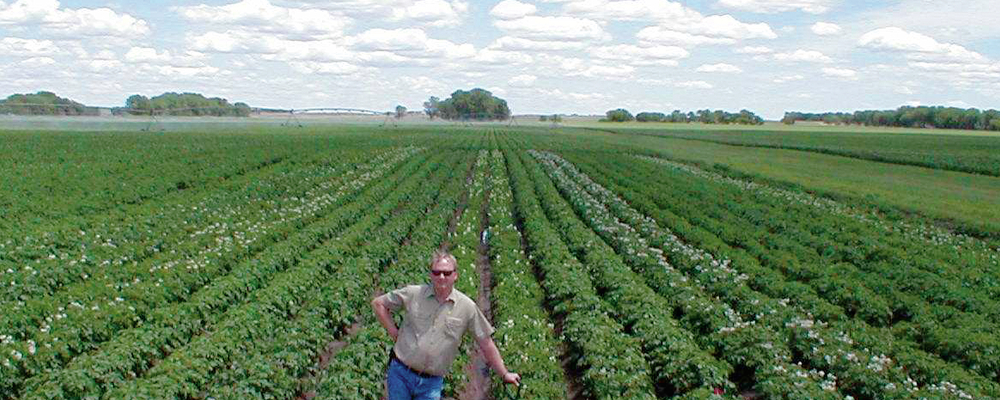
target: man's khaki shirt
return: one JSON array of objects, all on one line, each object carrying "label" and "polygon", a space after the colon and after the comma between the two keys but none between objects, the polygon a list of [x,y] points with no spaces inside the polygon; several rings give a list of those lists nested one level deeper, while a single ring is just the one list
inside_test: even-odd
[{"label": "man's khaki shirt", "polygon": [[405,314],[394,348],[397,357],[406,365],[415,370],[432,375],[444,376],[448,371],[458,352],[462,336],[469,327],[477,340],[492,335],[494,329],[474,301],[454,288],[444,303],[438,303],[431,284],[407,286],[385,294],[381,296],[383,304],[393,311],[405,305]]}]

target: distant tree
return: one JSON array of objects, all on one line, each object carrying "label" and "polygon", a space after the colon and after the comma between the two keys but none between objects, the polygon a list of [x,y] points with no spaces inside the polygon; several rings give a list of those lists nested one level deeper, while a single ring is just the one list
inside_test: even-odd
[{"label": "distant tree", "polygon": [[554,114],[549,117],[550,121],[554,122],[555,123],[561,123],[562,121],[563,120],[561,115],[557,114]]},{"label": "distant tree", "polygon": [[[659,112],[643,112],[636,115],[635,120],[642,122],[653,122],[657,121],[676,122],[699,122],[707,124],[733,124],[756,125],[763,124],[763,119],[752,112],[744,109],[737,113],[732,113],[721,110],[715,110],[703,109],[696,112],[690,112],[686,114],[678,110],[674,110],[669,116]],[[610,116],[603,120],[610,120]]]},{"label": "distant tree", "polygon": [[689,122],[687,115],[679,110],[675,110],[670,114],[669,118],[669,122],[681,123],[682,122],[686,123]]},{"label": "distant tree", "polygon": [[424,111],[430,119],[434,120],[434,118],[439,116],[439,108],[440,98],[433,96],[431,96],[428,101],[423,103]]},{"label": "distant tree", "polygon": [[601,120],[607,122],[626,122],[635,120],[634,116],[627,110],[622,108],[606,111],[606,118]]},{"label": "distant tree", "polygon": [[97,108],[89,107],[75,101],[57,96],[54,92],[42,91],[32,94],[13,94],[0,101],[0,113],[23,115],[97,115],[99,112]]},{"label": "distant tree", "polygon": [[506,101],[495,96],[490,92],[483,89],[476,88],[468,91],[457,90],[451,94],[450,98],[437,103],[437,111],[439,116],[444,119],[455,120],[505,120],[510,118],[511,113]]},{"label": "distant tree", "polygon": [[635,116],[635,120],[639,122],[658,122],[665,121],[667,118],[665,114],[658,112],[641,112]]},{"label": "distant tree", "polygon": [[894,110],[864,110],[851,113],[814,113],[786,112],[782,121],[788,123],[796,121],[820,121],[833,124],[855,124],[873,126],[904,127],[924,128],[929,127],[955,129],[978,130],[1000,130],[999,123],[994,123],[1000,116],[1000,111],[991,109],[984,111],[974,108],[964,109],[953,107],[929,106],[904,106]]},{"label": "distant tree", "polygon": [[549,117],[545,115],[541,115],[539,118],[540,123],[541,122],[547,122]]},{"label": "distant tree", "polygon": [[235,116],[244,117],[249,116],[251,109],[246,103],[240,102],[231,105],[226,99],[215,97],[207,98],[197,93],[179,93],[169,92],[150,98],[137,94],[128,97],[125,102],[129,112],[135,114],[142,114],[161,113],[169,115],[200,116]]},{"label": "distant tree", "polygon": [[396,116],[397,120],[402,118],[406,115],[407,109],[407,108],[401,105],[397,105],[395,109]]}]

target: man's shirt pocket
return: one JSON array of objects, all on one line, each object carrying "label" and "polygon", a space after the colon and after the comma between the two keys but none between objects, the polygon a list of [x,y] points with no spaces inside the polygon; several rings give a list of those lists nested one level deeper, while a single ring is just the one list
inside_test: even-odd
[{"label": "man's shirt pocket", "polygon": [[464,333],[466,326],[466,321],[460,318],[450,317],[445,317],[445,333],[455,339],[460,339]]}]

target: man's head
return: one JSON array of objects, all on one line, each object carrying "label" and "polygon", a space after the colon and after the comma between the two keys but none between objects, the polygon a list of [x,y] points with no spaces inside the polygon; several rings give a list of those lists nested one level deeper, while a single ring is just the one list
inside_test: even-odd
[{"label": "man's head", "polygon": [[432,254],[429,266],[429,272],[431,276],[431,281],[435,288],[439,290],[450,290],[454,285],[458,277],[457,264],[455,257],[446,251],[438,250]]}]

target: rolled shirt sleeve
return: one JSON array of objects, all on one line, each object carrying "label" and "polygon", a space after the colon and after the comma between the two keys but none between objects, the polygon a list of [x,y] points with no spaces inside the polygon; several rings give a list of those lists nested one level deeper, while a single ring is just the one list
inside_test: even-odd
[{"label": "rolled shirt sleeve", "polygon": [[419,292],[421,287],[418,285],[411,285],[388,292],[379,297],[384,305],[388,307],[391,310],[398,310],[406,304]]}]

